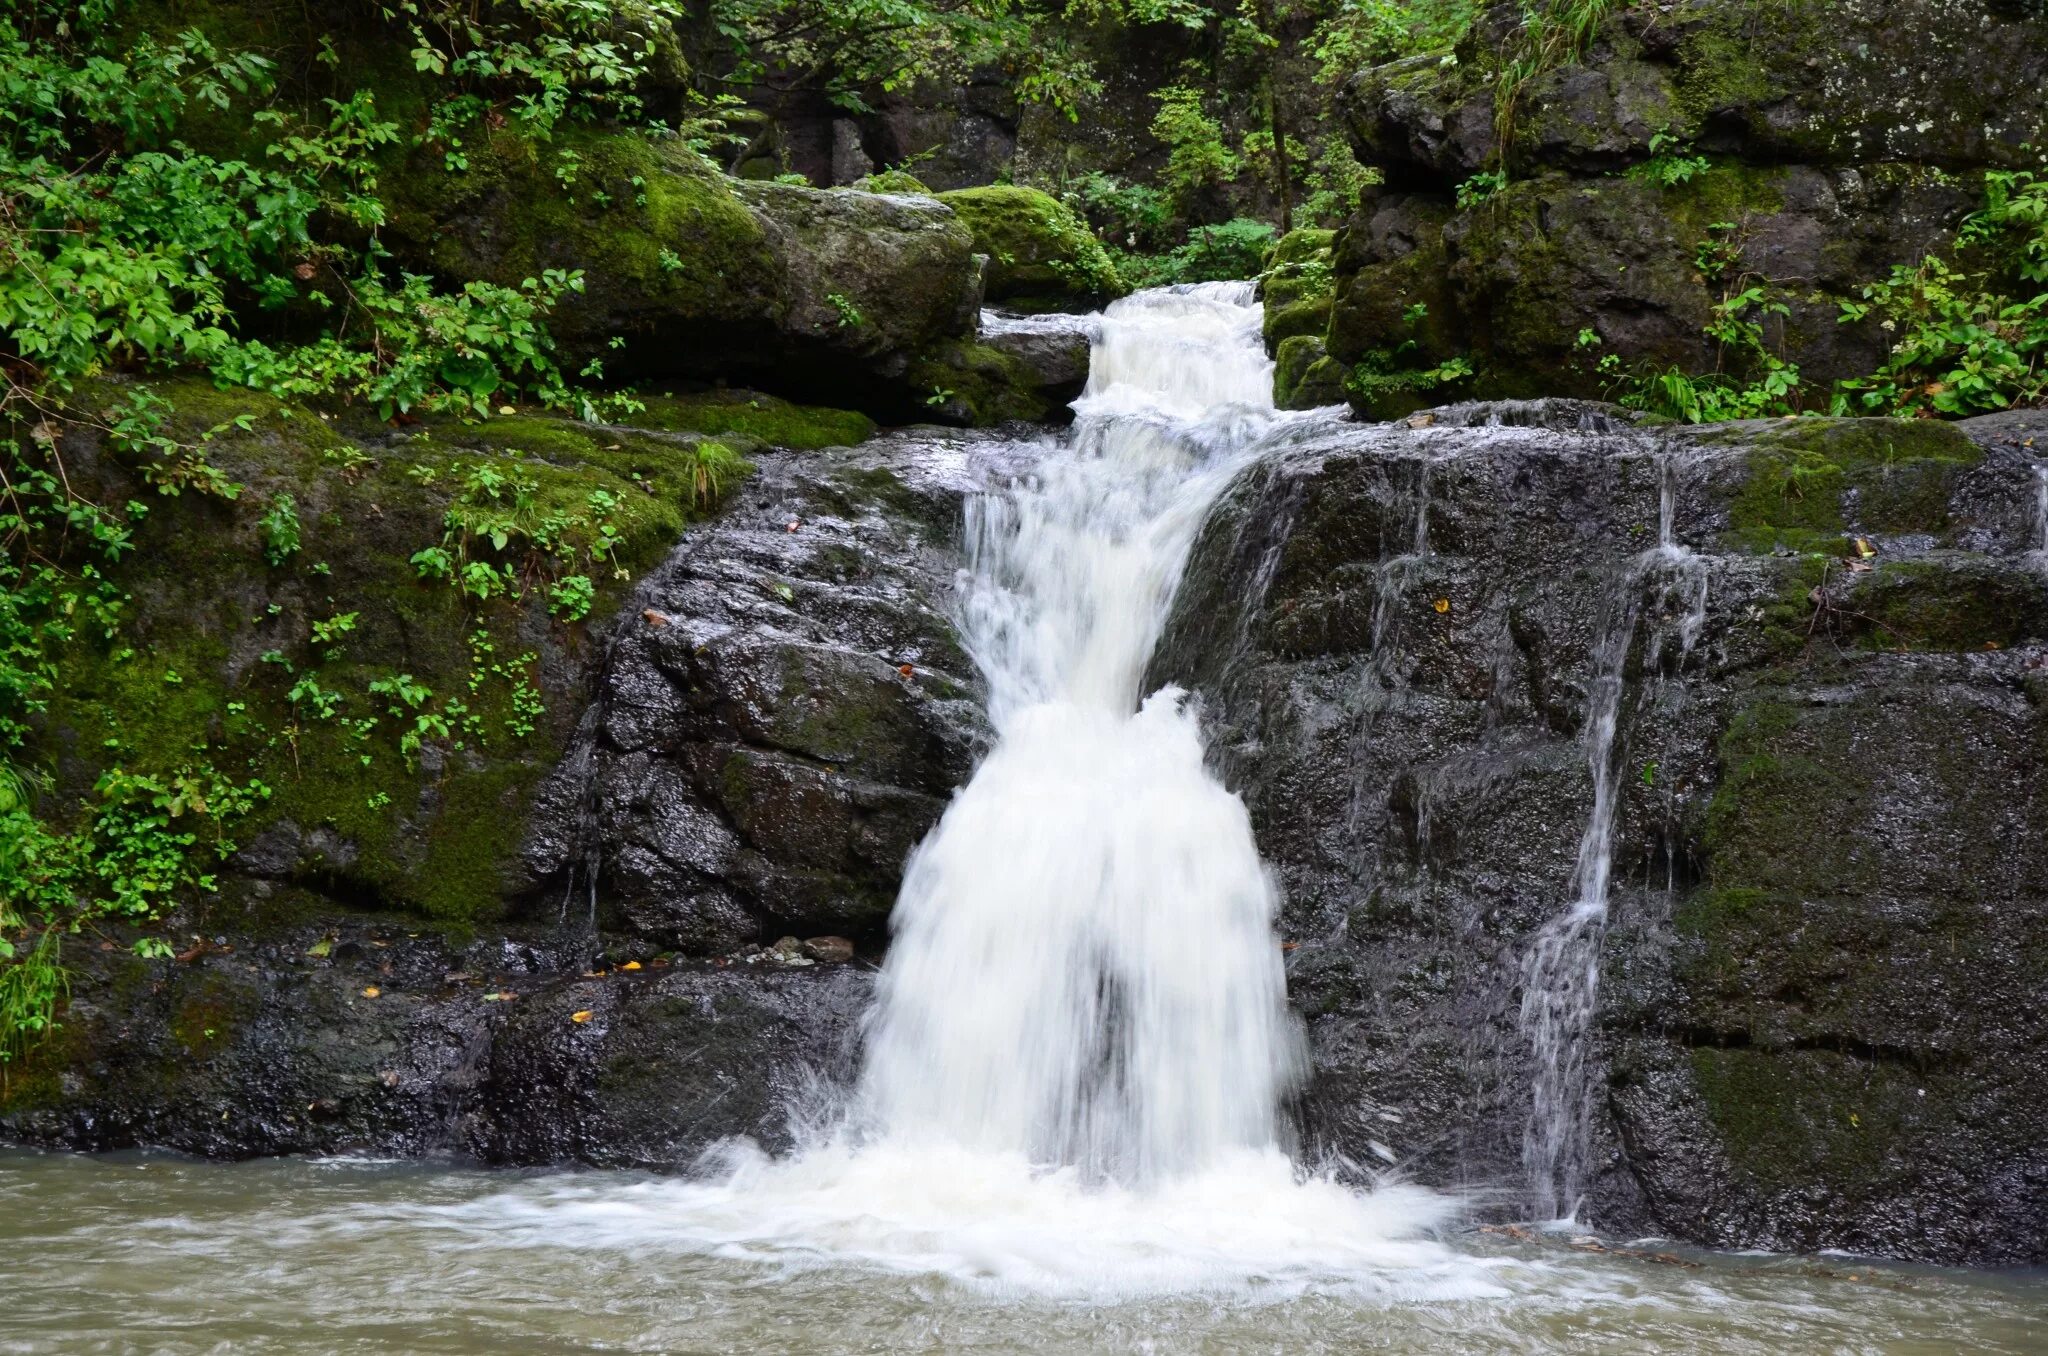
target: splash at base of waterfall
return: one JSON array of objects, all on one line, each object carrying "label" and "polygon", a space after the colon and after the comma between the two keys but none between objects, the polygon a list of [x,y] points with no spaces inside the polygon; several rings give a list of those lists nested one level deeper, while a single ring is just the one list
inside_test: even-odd
[{"label": "splash at base of waterfall", "polygon": [[1141,1189],[1084,1181],[1075,1169],[1043,1169],[1018,1156],[905,1137],[857,1147],[836,1140],[779,1160],[740,1143],[718,1151],[710,1177],[593,1190],[568,1177],[546,1189],[501,1193],[478,1203],[498,1224],[569,1248],[662,1249],[795,1269],[834,1268],[933,1277],[990,1294],[1104,1300],[1202,1292],[1255,1301],[1338,1293],[1370,1304],[1490,1297],[1505,1293],[1493,1263],[1420,1236],[1447,1220],[1447,1199],[1420,1188],[1389,1186],[1363,1193],[1324,1179],[1300,1180],[1285,1154],[1246,1150],[1195,1174]]}]

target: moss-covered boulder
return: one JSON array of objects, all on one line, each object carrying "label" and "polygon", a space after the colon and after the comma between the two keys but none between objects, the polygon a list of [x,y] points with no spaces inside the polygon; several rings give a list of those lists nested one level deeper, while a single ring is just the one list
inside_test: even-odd
[{"label": "moss-covered boulder", "polygon": [[1128,291],[1103,247],[1077,213],[1040,189],[1000,185],[951,191],[940,196],[972,232],[975,250],[989,258],[985,288],[988,301],[1019,311],[1089,310]]},{"label": "moss-covered boulder", "polygon": [[682,147],[627,133],[585,130],[541,144],[502,130],[470,153],[467,170],[453,174],[422,155],[397,179],[387,234],[401,258],[446,277],[513,284],[549,269],[582,270],[585,285],[560,305],[551,325],[572,363],[598,357],[610,378],[719,378],[902,419],[920,400],[902,382],[910,361],[926,348],[970,335],[981,294],[970,236],[949,211],[929,200],[767,183],[737,184]]}]

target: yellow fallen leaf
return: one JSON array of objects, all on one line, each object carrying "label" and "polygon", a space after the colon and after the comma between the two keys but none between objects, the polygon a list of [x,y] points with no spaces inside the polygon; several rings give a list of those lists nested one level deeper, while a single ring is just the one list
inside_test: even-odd
[{"label": "yellow fallen leaf", "polygon": [[380,996],[381,990],[375,986],[369,986],[362,989],[362,995],[367,998],[376,998]]},{"label": "yellow fallen leaf", "polygon": [[580,1010],[571,1014],[571,1021],[578,1024],[584,1024],[590,1021],[593,1015],[592,1010]]},{"label": "yellow fallen leaf", "polygon": [[626,971],[636,971],[642,968],[641,964],[636,961],[628,961],[617,968]]},{"label": "yellow fallen leaf", "polygon": [[1448,598],[1441,597],[1436,599],[1433,605],[1435,611],[1440,614],[1445,614],[1450,610],[1451,604]]}]

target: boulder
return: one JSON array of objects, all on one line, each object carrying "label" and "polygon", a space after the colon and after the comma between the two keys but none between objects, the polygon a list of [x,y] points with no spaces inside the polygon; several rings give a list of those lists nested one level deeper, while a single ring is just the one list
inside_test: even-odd
[{"label": "boulder", "polygon": [[985,291],[987,299],[1018,311],[1089,311],[1128,291],[1103,247],[1077,213],[1045,192],[1030,188],[1003,185],[957,190],[940,195],[972,232],[975,250],[988,258]]},{"label": "boulder", "polygon": [[561,303],[550,324],[569,366],[600,358],[609,377],[711,380],[761,385],[779,394],[860,408],[883,418],[908,419],[923,399],[906,377],[913,362],[929,349],[971,336],[980,298],[980,275],[969,233],[947,208],[923,198],[732,181],[679,145],[621,132],[582,129],[536,144],[503,130],[472,151],[464,174],[416,161],[390,192],[389,244],[407,264],[450,278],[512,285],[550,269],[583,271],[584,287]]},{"label": "boulder", "polygon": [[590,899],[599,917],[669,949],[716,955],[789,932],[881,941],[905,857],[934,822],[975,758],[983,730],[972,665],[958,648],[944,610],[959,562],[955,540],[959,499],[966,491],[960,443],[926,429],[836,453],[757,457],[758,470],[717,525],[692,537],[643,586],[613,637],[579,741],[543,790],[526,849],[527,866],[553,890]]}]

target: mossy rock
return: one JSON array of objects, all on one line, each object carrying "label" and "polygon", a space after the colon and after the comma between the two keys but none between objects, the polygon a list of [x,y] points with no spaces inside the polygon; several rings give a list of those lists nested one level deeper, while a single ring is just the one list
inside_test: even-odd
[{"label": "mossy rock", "polygon": [[[206,445],[209,461],[244,488],[233,502],[194,494],[157,498],[104,442],[86,431],[66,439],[66,456],[88,493],[147,504],[133,551],[111,574],[130,599],[114,636],[81,630],[55,654],[58,679],[31,755],[56,775],[46,812],[67,821],[106,767],[161,774],[200,764],[271,787],[271,798],[233,830],[240,847],[218,902],[239,928],[260,917],[267,882],[307,883],[343,906],[398,909],[458,927],[503,916],[525,886],[517,854],[528,797],[574,729],[599,629],[640,574],[658,562],[746,468],[729,450],[706,462],[704,437],[626,430],[531,414],[473,422],[435,416],[375,437],[345,436],[348,423],[261,396],[179,380],[158,385],[175,410],[169,432],[185,441],[240,415]],[[424,575],[414,555],[446,544],[452,523],[472,522],[477,503],[520,528],[501,549],[483,532],[467,545],[468,558],[497,565],[501,584],[486,600]],[[579,621],[550,616],[549,587],[563,570],[591,580],[591,611]],[[272,564],[261,523],[290,497],[300,534],[297,551]],[[429,695],[413,706],[369,688],[403,674]],[[485,472],[499,479],[501,500],[464,488]],[[329,644],[311,638],[314,624],[351,619]],[[533,547],[538,536],[560,543],[552,556]],[[416,752],[400,748],[408,733],[423,736]]]},{"label": "mossy rock", "polygon": [[1944,534],[1952,528],[1950,504],[1963,474],[1983,460],[1983,451],[1953,424],[1880,419],[1802,419],[1746,422],[1704,428],[1692,435],[1705,445],[1742,447],[1746,472],[1730,499],[1728,545],[1755,551],[1788,550],[1839,553],[1845,536],[1853,532]]},{"label": "mossy rock", "polygon": [[999,185],[950,191],[938,197],[960,217],[972,234],[976,251],[989,257],[983,286],[987,300],[1023,311],[1088,310],[1129,291],[1101,244],[1078,213],[1038,189]]},{"label": "mossy rock", "polygon": [[971,239],[949,211],[924,199],[731,180],[678,143],[604,128],[562,128],[548,143],[530,141],[508,126],[468,149],[468,170],[451,174],[424,151],[386,179],[390,210],[386,238],[405,264],[451,279],[514,286],[547,270],[581,270],[583,287],[560,302],[549,323],[570,367],[599,359],[608,378],[746,382],[787,396],[853,406],[883,417],[899,417],[913,400],[899,381],[906,356],[935,343],[972,334],[978,293]]},{"label": "mossy rock", "polygon": [[902,169],[888,169],[867,175],[854,182],[851,186],[860,191],[879,194],[933,196],[933,190],[914,175]]},{"label": "mossy rock", "polygon": [[630,416],[638,427],[721,436],[737,435],[770,446],[796,450],[808,450],[857,445],[875,436],[875,421],[856,411],[795,404],[760,392],[722,390],[697,393],[639,396],[646,409]]},{"label": "mossy rock", "polygon": [[1326,355],[1321,336],[1297,335],[1281,340],[1275,362],[1275,403],[1281,409],[1309,409],[1345,403],[1347,369]]},{"label": "mossy rock", "polygon": [[960,342],[937,347],[920,356],[910,369],[909,380],[915,388],[926,390],[925,415],[929,421],[971,427],[985,427],[1009,421],[1044,422],[1053,412],[1053,405],[1032,366],[1013,354],[987,344]]},{"label": "mossy rock", "polygon": [[1979,651],[2003,649],[2048,636],[2048,582],[2032,564],[1963,553],[1943,554],[1925,558],[1883,563],[1856,577],[1842,606],[1871,645],[1886,650],[1941,651]]}]

